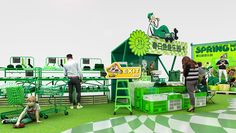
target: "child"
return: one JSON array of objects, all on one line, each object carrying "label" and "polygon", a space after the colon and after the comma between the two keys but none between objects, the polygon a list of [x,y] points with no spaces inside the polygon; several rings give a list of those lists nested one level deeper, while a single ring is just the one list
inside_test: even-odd
[{"label": "child", "polygon": [[39,121],[39,115],[40,107],[38,103],[36,103],[36,99],[35,96],[29,96],[31,97],[27,98],[27,104],[25,108],[22,112],[19,117],[17,117],[10,119],[6,119],[2,120],[2,123],[5,124],[16,124],[12,126],[15,128],[23,128],[26,123],[29,123],[35,121],[38,123],[42,121]]}]

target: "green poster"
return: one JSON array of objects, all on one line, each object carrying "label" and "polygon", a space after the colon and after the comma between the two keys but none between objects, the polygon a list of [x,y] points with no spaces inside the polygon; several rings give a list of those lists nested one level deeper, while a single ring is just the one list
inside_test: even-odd
[{"label": "green poster", "polygon": [[193,44],[192,47],[192,56],[194,60],[198,62],[202,62],[203,66],[208,67],[206,66],[211,66],[216,67],[216,63],[220,58],[222,55],[226,55],[226,59],[228,60],[229,64],[229,66],[236,66],[236,41],[229,41],[227,42],[219,42],[213,43],[197,44]]}]

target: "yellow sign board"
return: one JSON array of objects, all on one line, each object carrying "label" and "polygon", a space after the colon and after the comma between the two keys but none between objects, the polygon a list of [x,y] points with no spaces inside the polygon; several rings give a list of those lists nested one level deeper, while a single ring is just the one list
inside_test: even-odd
[{"label": "yellow sign board", "polygon": [[111,79],[121,79],[140,78],[141,74],[141,67],[121,67],[119,63],[115,62],[116,63],[111,64],[111,66],[110,66],[105,69],[107,74],[106,77],[106,78]]}]

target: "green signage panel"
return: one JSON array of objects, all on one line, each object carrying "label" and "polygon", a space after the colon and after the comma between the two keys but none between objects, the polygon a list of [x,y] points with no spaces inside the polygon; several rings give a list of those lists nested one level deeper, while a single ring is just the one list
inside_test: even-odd
[{"label": "green signage panel", "polygon": [[163,39],[158,39],[154,37],[150,37],[150,40],[151,44],[148,52],[146,53],[153,54],[160,54],[165,55],[182,56],[186,56],[188,52],[187,53],[188,49],[188,43],[184,42],[176,41],[171,42],[167,42]]},{"label": "green signage panel", "polygon": [[216,63],[220,58],[223,55],[225,55],[227,60],[228,60],[229,64],[229,66],[236,66],[236,41],[230,41],[228,42],[222,42],[212,43],[200,44],[196,44],[192,45],[192,56],[194,60],[198,62],[202,62],[205,67],[210,66],[216,67]]}]

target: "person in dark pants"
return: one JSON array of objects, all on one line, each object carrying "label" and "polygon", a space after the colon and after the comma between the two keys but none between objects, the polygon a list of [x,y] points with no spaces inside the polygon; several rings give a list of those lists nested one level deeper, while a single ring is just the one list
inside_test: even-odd
[{"label": "person in dark pants", "polygon": [[[73,109],[75,105],[77,109],[79,109],[83,107],[80,103],[81,91],[81,84],[80,80],[81,81],[83,77],[80,71],[78,63],[74,60],[73,61],[73,57],[72,54],[69,54],[65,57],[67,57],[67,62],[64,66],[64,72],[65,76],[69,78],[68,86],[69,88],[69,98],[71,106],[69,107],[72,109]],[[73,90],[74,86],[76,89],[77,95],[76,104],[73,100]]]},{"label": "person in dark pants", "polygon": [[198,64],[199,72],[199,80],[200,82],[199,83],[204,86],[208,85],[207,84],[206,79],[206,70],[202,68],[202,63],[200,62],[196,63]]},{"label": "person in dark pants", "polygon": [[219,83],[221,83],[221,79],[222,73],[223,73],[225,77],[225,81],[228,82],[227,72],[226,69],[229,64],[227,60],[225,59],[225,55],[223,55],[221,56],[219,62],[218,60],[216,64],[219,68]]},{"label": "person in dark pants", "polygon": [[190,97],[190,101],[191,107],[186,111],[190,112],[194,112],[195,108],[195,99],[194,94],[196,91],[198,83],[198,80],[199,72],[197,63],[189,58],[190,57],[185,56],[185,58],[184,56],[182,60],[183,70],[183,74],[185,78],[185,83],[188,93]]}]

